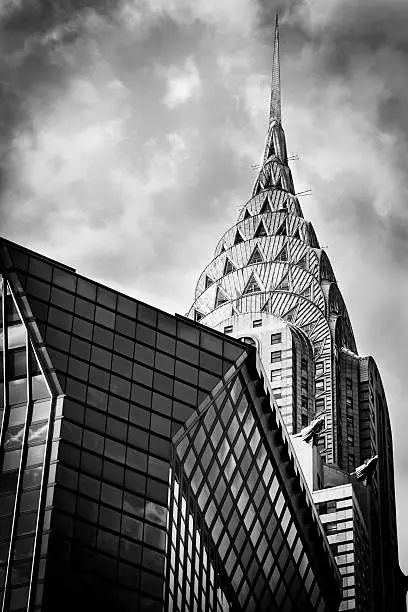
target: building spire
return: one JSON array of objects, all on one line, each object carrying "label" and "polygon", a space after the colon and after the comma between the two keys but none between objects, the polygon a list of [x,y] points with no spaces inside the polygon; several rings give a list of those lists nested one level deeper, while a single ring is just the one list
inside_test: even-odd
[{"label": "building spire", "polygon": [[270,103],[270,112],[269,123],[275,120],[276,121],[281,122],[281,92],[280,69],[279,42],[279,32],[278,13],[276,13],[276,17],[274,41],[273,63],[272,68],[271,96]]}]

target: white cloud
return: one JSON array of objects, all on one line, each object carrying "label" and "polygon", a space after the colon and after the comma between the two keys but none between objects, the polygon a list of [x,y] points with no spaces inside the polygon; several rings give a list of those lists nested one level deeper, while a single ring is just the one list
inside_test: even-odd
[{"label": "white cloud", "polygon": [[185,103],[192,98],[197,99],[201,92],[201,84],[199,72],[196,64],[193,59],[189,56],[182,67],[178,66],[172,65],[167,68],[159,67],[158,72],[166,78],[166,92],[163,99],[163,103],[171,109]]}]

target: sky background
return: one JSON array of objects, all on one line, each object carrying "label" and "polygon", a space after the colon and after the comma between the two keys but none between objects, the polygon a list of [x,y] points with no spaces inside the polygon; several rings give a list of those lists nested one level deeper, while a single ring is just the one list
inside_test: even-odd
[{"label": "sky background", "polygon": [[304,215],[313,222],[321,245],[326,248],[350,313],[360,355],[374,355],[383,377],[393,429],[400,559],[404,572],[408,568],[408,476],[407,415],[408,308],[408,2],[402,0],[120,0],[2,0],[0,10],[0,235],[75,267],[82,273],[172,313],[188,311],[200,272],[211,259],[219,237],[235,221],[239,208],[249,199],[266,132],[275,12],[280,12],[283,121],[290,155],[300,155],[291,165],[297,192],[312,188],[312,195],[301,198]]}]

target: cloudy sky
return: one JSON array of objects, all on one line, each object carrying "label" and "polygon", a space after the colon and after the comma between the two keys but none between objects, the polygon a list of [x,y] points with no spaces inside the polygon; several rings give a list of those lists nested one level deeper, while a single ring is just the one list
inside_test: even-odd
[{"label": "cloudy sky", "polygon": [[408,2],[402,0],[221,0],[5,0],[0,4],[0,234],[77,268],[77,270],[166,310],[183,314],[189,308],[198,274],[210,259],[219,236],[234,222],[239,208],[249,197],[266,130],[275,10],[280,9],[284,124],[290,154],[300,156],[292,165],[297,192],[311,187],[312,195],[301,199],[305,217],[312,220],[321,244],[326,247],[349,309],[360,354],[373,354],[381,370],[393,425],[401,565],[408,573],[408,523],[401,519],[408,514],[408,470],[406,376],[408,356],[408,86]]}]

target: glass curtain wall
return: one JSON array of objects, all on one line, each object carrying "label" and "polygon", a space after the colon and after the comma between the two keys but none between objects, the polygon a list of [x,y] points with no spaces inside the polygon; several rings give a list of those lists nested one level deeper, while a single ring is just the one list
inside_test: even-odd
[{"label": "glass curtain wall", "polygon": [[[1,304],[2,308],[1,325],[1,388],[0,471],[0,594],[1,610],[25,610],[35,605],[32,587],[33,576],[37,574],[36,551],[41,543],[38,537],[41,505],[44,487],[44,470],[51,409],[51,393],[37,358],[10,286],[5,278],[1,278]],[[41,586],[36,594],[41,598]]]}]

